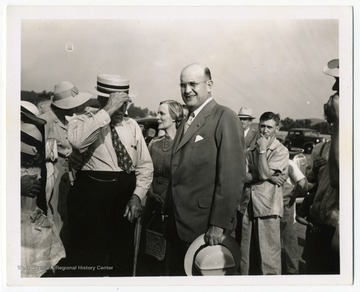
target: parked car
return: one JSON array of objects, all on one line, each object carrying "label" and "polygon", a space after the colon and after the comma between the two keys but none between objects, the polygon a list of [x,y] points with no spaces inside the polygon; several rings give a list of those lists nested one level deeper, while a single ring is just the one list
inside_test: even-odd
[{"label": "parked car", "polygon": [[146,118],[141,118],[135,119],[136,121],[142,129],[143,135],[145,139],[147,145],[149,144],[151,140],[159,134],[158,125],[158,119],[154,117],[150,117]]},{"label": "parked car", "polygon": [[320,136],[319,132],[313,129],[303,128],[292,128],[294,129],[290,129],[283,143],[289,150],[289,151],[293,148],[300,148],[304,150],[304,153],[309,154],[311,153],[315,144],[325,141],[324,137]]}]

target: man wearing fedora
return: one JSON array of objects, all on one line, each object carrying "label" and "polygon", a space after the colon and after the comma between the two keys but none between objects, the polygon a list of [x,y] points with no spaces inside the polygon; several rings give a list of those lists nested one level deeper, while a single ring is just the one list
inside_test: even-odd
[{"label": "man wearing fedora", "polygon": [[238,118],[234,112],[228,108],[217,104],[211,94],[213,83],[209,68],[199,64],[190,64],[183,69],[180,76],[180,87],[182,97],[189,110],[189,117],[183,121],[178,130],[174,139],[171,168],[170,188],[165,205],[166,233],[169,240],[169,255],[171,264],[170,275],[185,275],[184,266],[185,253],[192,242],[203,233],[206,244],[217,245],[222,242],[224,235],[233,231],[236,223],[236,208],[241,196],[245,174],[244,140],[243,131]]},{"label": "man wearing fedora", "polygon": [[54,93],[51,99],[51,105],[50,110],[39,116],[47,122],[45,126],[45,134],[47,153],[47,183],[46,190],[49,209],[48,216],[52,218],[65,246],[69,240],[69,233],[67,223],[67,206],[66,201],[72,178],[72,173],[69,167],[69,157],[72,151],[72,148],[68,140],[68,135],[67,131],[68,123],[68,119],[76,112],[83,111],[79,108],[85,108],[84,104],[93,96],[89,93],[81,92],[69,81],[63,81],[55,85],[54,89]]},{"label": "man wearing fedora", "polygon": [[253,117],[252,108],[242,107],[239,111],[238,116],[242,126],[243,126],[245,141],[245,149],[247,149],[256,142],[256,138],[258,131],[250,126],[255,117]]},{"label": "man wearing fedora", "polygon": [[[243,128],[244,135],[245,139],[245,153],[251,146],[255,145],[258,131],[250,126],[252,122],[255,118],[253,115],[252,109],[245,107],[241,107],[238,113],[238,117]],[[241,240],[242,218],[245,210],[241,209],[240,205],[241,206],[245,206],[244,200],[247,200],[249,197],[249,195],[245,195],[246,192],[250,192],[249,184],[245,183],[244,188],[243,195],[240,202],[238,206],[237,215],[237,223],[235,232],[236,238],[240,245]]]},{"label": "man wearing fedora", "polygon": [[140,128],[135,120],[124,116],[130,99],[129,91],[130,87],[128,79],[119,75],[101,74],[97,76],[97,84],[96,89],[101,110],[77,116],[70,120],[68,131],[69,140],[75,150],[73,155],[81,155],[81,163],[78,163],[75,183],[69,194],[68,204],[72,244],[71,251],[71,256],[74,263],[95,268],[93,269],[78,271],[77,275],[90,276],[131,276],[132,272],[134,256],[134,233],[136,221],[142,210],[145,196],[151,184],[153,175],[153,164]]}]

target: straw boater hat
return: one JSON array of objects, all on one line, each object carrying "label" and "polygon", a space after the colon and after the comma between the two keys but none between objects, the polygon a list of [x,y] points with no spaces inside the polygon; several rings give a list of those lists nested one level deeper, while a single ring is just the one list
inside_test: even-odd
[{"label": "straw boater hat", "polygon": [[184,261],[184,267],[185,271],[188,276],[197,275],[232,275],[236,274],[240,263],[240,248],[236,240],[230,236],[225,236],[221,244],[210,246],[205,243],[204,238],[204,233],[197,238],[193,242],[189,247],[186,253]]},{"label": "straw boater hat", "polygon": [[26,123],[22,123],[21,126],[21,132],[25,134],[25,137],[22,133],[21,146],[21,152],[29,155],[34,156],[38,153],[38,148],[42,146],[41,145],[42,139],[43,141],[42,135],[38,128],[33,124]]},{"label": "straw boater hat", "polygon": [[137,95],[134,93],[129,94],[130,84],[130,80],[127,78],[119,75],[111,74],[99,74],[97,77],[97,85],[95,88],[98,95],[106,97],[109,97],[111,93],[118,92],[124,92],[128,94],[130,98],[134,97]]},{"label": "straw boater hat", "polygon": [[239,119],[240,117],[243,118],[247,118],[254,119],[256,118],[251,115],[253,114],[252,109],[244,107],[242,107],[239,112],[238,115]]},{"label": "straw boater hat", "polygon": [[26,118],[35,123],[39,125],[43,125],[46,124],[46,121],[40,118],[38,118],[40,114],[38,109],[33,103],[26,101],[21,101],[21,115]]},{"label": "straw boater hat", "polygon": [[55,85],[54,91],[54,95],[52,97],[52,103],[57,107],[63,109],[71,109],[79,106],[83,104],[89,100],[92,96],[90,93],[80,92],[79,92],[78,88],[74,86],[71,82],[67,81],[63,81]]},{"label": "straw boater hat", "polygon": [[333,59],[327,63],[327,66],[325,66],[323,71],[324,71],[325,74],[335,77],[339,77],[339,59]]}]

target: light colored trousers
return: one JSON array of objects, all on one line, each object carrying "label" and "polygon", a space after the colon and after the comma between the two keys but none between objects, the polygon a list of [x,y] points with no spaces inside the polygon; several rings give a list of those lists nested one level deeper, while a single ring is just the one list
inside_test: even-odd
[{"label": "light colored trousers", "polygon": [[[243,217],[242,227],[241,250],[241,258],[240,269],[241,275],[249,275],[250,261],[250,249],[251,245],[258,246],[258,258],[260,265],[260,271],[262,275],[281,275],[281,248],[280,225],[280,217],[256,217],[251,221],[248,215],[248,211],[247,209]],[[254,229],[255,236],[252,239],[252,229]]]}]

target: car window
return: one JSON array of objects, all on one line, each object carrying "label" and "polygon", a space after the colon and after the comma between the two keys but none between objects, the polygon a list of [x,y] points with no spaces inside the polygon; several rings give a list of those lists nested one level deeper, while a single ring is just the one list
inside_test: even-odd
[{"label": "car window", "polygon": [[304,134],[305,137],[319,137],[319,133],[318,133],[314,131],[305,131]]}]

